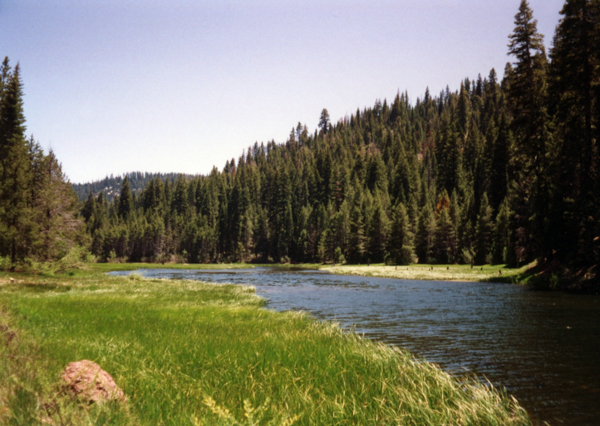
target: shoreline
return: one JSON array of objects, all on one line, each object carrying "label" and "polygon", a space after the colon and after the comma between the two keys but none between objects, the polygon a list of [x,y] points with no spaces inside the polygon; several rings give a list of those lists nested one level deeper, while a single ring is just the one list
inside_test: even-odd
[{"label": "shoreline", "polygon": [[349,275],[414,280],[426,280],[460,282],[491,282],[519,284],[522,280],[523,274],[530,269],[531,265],[518,268],[508,268],[503,265],[487,265],[471,267],[471,265],[440,265],[428,264],[390,265],[380,264],[362,265],[302,264],[265,264],[243,263],[215,264],[184,264],[168,263],[164,264],[150,263],[96,263],[91,265],[91,270],[99,272],[122,271],[131,271],[139,269],[169,269],[192,270],[243,269],[250,269],[258,267],[265,267],[287,269],[307,269],[318,270],[340,275]]},{"label": "shoreline", "polygon": [[502,265],[488,265],[472,267],[468,265],[432,265],[426,264],[400,265],[396,266],[379,264],[375,265],[324,265],[319,269],[341,275],[351,275],[412,280],[425,280],[459,282],[491,282],[516,284],[520,282],[519,278],[529,267],[523,267],[518,269],[506,268]]},{"label": "shoreline", "polygon": [[502,283],[509,284],[526,285],[537,290],[564,291],[577,294],[600,294],[600,285],[595,268],[569,271],[565,270],[556,270],[553,265],[539,266],[536,261],[518,268],[510,268],[505,265],[482,265],[476,266],[452,264],[442,265],[438,264],[387,265],[382,263],[367,265],[361,264],[355,265],[345,264],[341,265],[306,263],[291,264],[273,263],[262,264],[258,263],[191,264],[171,263],[95,263],[83,265],[81,269],[88,269],[99,272],[120,271],[129,271],[139,269],[172,269],[195,270],[236,269],[249,269],[259,267],[263,267],[287,269],[307,269],[318,270],[335,274],[413,280],[463,282]]},{"label": "shoreline", "polygon": [[[78,425],[101,415],[115,420],[114,424],[213,424],[227,419],[218,417],[227,410],[237,419],[243,419],[246,406],[269,410],[266,419],[293,420],[290,424],[395,424],[399,421],[425,425],[429,419],[436,424],[531,424],[523,408],[502,389],[493,389],[476,380],[452,377],[434,364],[415,359],[408,351],[392,348],[344,331],[333,323],[319,321],[299,312],[274,312],[264,308],[264,302],[247,286],[210,284],[186,280],[145,279],[137,275],[116,277],[103,274],[105,267],[86,271],[77,270],[51,276],[0,273],[0,305],[5,318],[0,318],[16,334],[18,345],[10,344],[0,350],[0,384],[0,407],[8,407],[0,417],[26,409],[32,416],[47,416],[35,410],[53,400],[59,371],[68,363],[83,358],[93,360],[109,371],[131,400],[126,405],[83,408],[71,400],[57,399],[62,414]],[[26,402],[10,397],[20,392],[31,396]],[[16,381],[2,380],[12,376],[24,378]]]}]

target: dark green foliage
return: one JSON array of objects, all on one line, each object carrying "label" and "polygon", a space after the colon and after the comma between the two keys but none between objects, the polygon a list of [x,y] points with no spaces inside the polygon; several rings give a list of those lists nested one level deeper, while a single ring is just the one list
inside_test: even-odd
[{"label": "dark green foliage", "polygon": [[364,259],[365,253],[365,243],[366,239],[365,234],[364,218],[362,210],[359,205],[352,209],[350,217],[350,226],[348,242],[348,248],[346,258],[349,263],[359,264],[359,263],[367,261]]},{"label": "dark green foliage", "polygon": [[545,257],[547,253],[547,245],[545,240],[549,234],[545,220],[548,216],[549,202],[549,163],[551,155],[551,139],[547,109],[547,61],[542,35],[537,32],[537,21],[533,19],[533,14],[526,0],[522,0],[518,13],[515,17],[515,30],[510,36],[509,53],[516,58],[515,66],[505,75],[509,112],[512,116],[511,130],[514,136],[514,141],[509,178],[513,181],[515,192],[510,199],[512,208],[517,215],[516,231],[517,237],[517,256],[519,263],[530,261],[539,256]]},{"label": "dark green foliage", "polygon": [[507,253],[506,253],[510,243],[510,212],[506,198],[501,204],[496,218],[494,232],[494,241],[492,249],[492,263],[496,264],[509,263],[507,259]]},{"label": "dark green foliage", "polygon": [[416,238],[416,253],[420,263],[430,263],[434,261],[434,255],[433,250],[434,246],[436,225],[435,218],[430,206],[426,204],[419,219],[419,223]]},{"label": "dark green foliage", "polygon": [[370,219],[368,229],[368,240],[367,255],[371,262],[378,263],[383,262],[386,256],[386,249],[388,244],[389,234],[389,218],[378,199],[376,200],[370,210]]},{"label": "dark green foliage", "polygon": [[[73,187],[80,201],[85,201],[91,190],[96,196],[101,192],[105,193],[105,197],[108,201],[112,201],[118,196],[125,177],[127,177],[129,181],[132,194],[138,194],[148,185],[151,180],[159,180],[163,183],[167,180],[175,180],[181,175],[177,173],[152,173],[130,172],[120,176],[109,175],[103,179],[87,183],[73,184]],[[193,178],[193,175],[182,175],[188,179]]]},{"label": "dark green foliage", "polygon": [[567,0],[561,12],[562,18],[557,28],[551,53],[550,80],[550,99],[556,124],[558,185],[553,205],[552,226],[556,228],[554,245],[557,249],[557,256],[562,262],[589,264],[594,262],[594,240],[599,234],[594,222],[598,223],[598,213],[600,206],[598,202],[598,142],[600,138],[600,39],[600,2],[587,0]]},{"label": "dark green foliage", "polygon": [[18,260],[24,259],[31,243],[34,221],[30,197],[32,174],[31,161],[25,136],[25,118],[23,114],[22,86],[18,64],[11,72],[7,58],[4,59],[1,78],[0,109],[0,237],[0,247],[2,247],[2,255],[9,256],[13,264]]},{"label": "dark green foliage", "polygon": [[127,221],[133,213],[133,200],[129,184],[128,178],[125,177],[118,201],[117,211],[119,218]]},{"label": "dark green foliage", "polygon": [[493,214],[492,209],[488,201],[487,194],[484,193],[480,206],[476,224],[476,247],[475,264],[480,265],[491,262],[489,255],[492,246],[493,233],[494,229]]},{"label": "dark green foliage", "polygon": [[[6,57],[0,72],[0,257],[7,257],[12,268],[27,260],[55,260],[64,256],[74,245],[86,243],[83,233],[83,223],[78,218],[78,205],[72,187],[62,172],[61,166],[51,150],[47,156],[33,138],[25,139],[25,118],[23,112],[23,96],[19,65],[12,70]],[[91,219],[95,205],[91,202],[86,204],[85,213]]]},{"label": "dark green foliage", "polygon": [[458,245],[455,222],[450,212],[450,200],[445,190],[438,203],[437,210],[437,216],[434,241],[433,254],[434,259],[440,263],[454,263],[457,259],[457,253]]},{"label": "dark green foliage", "polygon": [[405,206],[400,202],[393,211],[389,242],[388,245],[388,251],[391,261],[397,264],[409,264],[414,262],[413,234],[407,212]]}]

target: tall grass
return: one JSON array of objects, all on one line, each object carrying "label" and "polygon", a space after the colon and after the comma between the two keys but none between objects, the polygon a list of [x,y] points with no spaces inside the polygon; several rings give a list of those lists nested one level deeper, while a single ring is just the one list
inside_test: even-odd
[{"label": "tall grass", "polygon": [[508,268],[503,265],[488,265],[471,267],[471,265],[437,265],[423,264],[401,265],[396,266],[380,264],[375,264],[371,265],[348,265],[326,266],[319,268],[328,271],[332,273],[346,275],[357,275],[400,279],[423,280],[468,281],[495,282],[501,282],[514,283],[519,282],[525,271],[532,265],[528,265],[521,268]]},{"label": "tall grass", "polygon": [[[311,425],[329,424],[392,425],[499,425],[530,424],[527,415],[514,399],[488,385],[469,379],[457,380],[433,365],[414,358],[406,351],[375,343],[344,332],[335,324],[315,321],[306,314],[296,312],[278,313],[262,308],[264,304],[251,287],[207,284],[194,281],[155,280],[138,277],[110,277],[94,273],[79,273],[72,276],[50,277],[18,276],[15,283],[0,277],[0,301],[4,313],[0,322],[18,334],[19,338],[0,349],[0,423],[30,424],[44,420],[60,424],[150,424],[187,425],[282,424]],[[60,392],[59,379],[61,371],[70,361],[92,359],[109,372],[128,397],[129,402],[84,408]]]}]

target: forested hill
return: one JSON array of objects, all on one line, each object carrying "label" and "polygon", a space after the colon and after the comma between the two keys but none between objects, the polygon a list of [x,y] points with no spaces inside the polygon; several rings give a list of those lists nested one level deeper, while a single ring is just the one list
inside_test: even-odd
[{"label": "forested hill", "polygon": [[[85,201],[88,197],[91,190],[97,196],[100,192],[104,192],[104,197],[109,201],[113,201],[115,197],[120,193],[121,187],[125,176],[127,176],[132,193],[139,194],[151,180],[157,178],[163,181],[169,180],[174,181],[181,175],[176,173],[159,173],[137,172],[131,172],[123,175],[116,176],[110,175],[101,180],[94,181],[89,183],[73,184],[73,188],[81,201]],[[192,175],[182,175],[189,179],[193,177]]]},{"label": "forested hill", "polygon": [[600,181],[597,170],[600,109],[600,14],[598,1],[566,1],[549,56],[527,2],[523,0],[515,19],[515,30],[509,37],[509,53],[514,62],[507,65],[501,82],[493,69],[485,78],[465,79],[454,93],[447,89],[434,96],[428,91],[413,104],[404,93],[331,123],[326,109],[322,111],[318,129],[312,132],[298,123],[285,143],[254,144],[236,160],[228,161],[222,171],[214,169],[209,175],[164,182],[154,177],[134,200],[126,179],[119,197],[110,204],[102,194],[87,199],[83,211],[96,254],[105,259],[117,257],[129,260],[163,260],[175,257],[193,262],[270,260],[304,262],[320,261],[375,262],[456,262],[525,264],[533,260],[556,270],[580,269],[593,279],[600,256]]}]

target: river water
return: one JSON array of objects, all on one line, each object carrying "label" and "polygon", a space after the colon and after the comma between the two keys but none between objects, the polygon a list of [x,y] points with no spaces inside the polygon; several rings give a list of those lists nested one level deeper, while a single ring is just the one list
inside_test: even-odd
[{"label": "river water", "polygon": [[[250,284],[256,287],[257,293],[268,300],[268,307],[279,311],[304,310],[323,320],[333,320],[369,338],[406,348],[416,355],[436,363],[452,374],[474,373],[489,380],[495,386],[504,387],[525,407],[536,424],[567,425],[600,425],[600,296],[586,296],[555,292],[533,291],[521,286],[506,284],[405,280],[397,279],[333,275],[319,271],[275,268],[256,268],[229,270],[164,270],[156,269],[135,271],[147,277],[193,279],[218,283]],[[111,274],[126,274],[131,272],[114,272]]]}]

